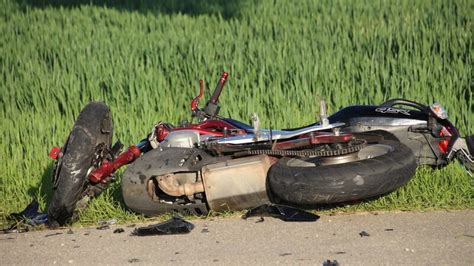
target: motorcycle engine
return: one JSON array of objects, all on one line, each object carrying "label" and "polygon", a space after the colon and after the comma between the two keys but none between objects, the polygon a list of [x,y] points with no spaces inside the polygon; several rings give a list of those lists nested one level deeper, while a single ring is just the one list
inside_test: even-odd
[{"label": "motorcycle engine", "polygon": [[188,148],[192,148],[201,141],[199,133],[196,132],[192,130],[177,130],[169,133],[160,144],[164,147],[175,147]]}]

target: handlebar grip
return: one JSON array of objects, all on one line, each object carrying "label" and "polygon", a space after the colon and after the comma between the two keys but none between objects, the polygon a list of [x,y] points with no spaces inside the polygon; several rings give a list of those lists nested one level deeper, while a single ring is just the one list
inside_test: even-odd
[{"label": "handlebar grip", "polygon": [[219,80],[217,85],[210,100],[211,103],[216,104],[217,104],[218,100],[224,86],[228,76],[228,74],[227,72],[223,72],[220,79]]}]

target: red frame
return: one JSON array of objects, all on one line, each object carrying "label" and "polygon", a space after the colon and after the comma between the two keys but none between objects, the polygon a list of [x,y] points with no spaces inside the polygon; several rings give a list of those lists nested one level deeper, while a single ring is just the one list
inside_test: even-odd
[{"label": "red frame", "polygon": [[[160,123],[154,128],[156,137],[158,142],[162,142],[170,132],[184,130],[192,130],[201,135],[210,135],[216,137],[222,137],[226,134],[229,136],[243,135],[247,134],[246,130],[235,126],[223,120],[220,119],[208,118],[197,124],[190,124],[182,127],[174,128],[168,124],[164,123]],[[133,144],[125,151],[112,161],[104,160],[100,167],[91,172],[88,177],[92,183],[107,183],[107,177],[111,175],[122,166],[132,162],[141,156],[142,150]],[[309,145],[323,143],[335,143],[348,142],[353,138],[352,134],[343,134],[337,135],[325,132],[315,132],[311,134],[305,134],[296,139],[285,141],[275,143],[274,149],[289,149]],[[228,74],[224,72],[211,99],[212,103],[217,104],[220,93],[226,81]],[[199,112],[198,103],[203,94],[203,81],[200,79],[200,88],[199,95],[192,99],[191,104],[191,109],[193,113]],[[50,156],[54,158],[58,158],[60,149],[56,148],[50,152]]]}]

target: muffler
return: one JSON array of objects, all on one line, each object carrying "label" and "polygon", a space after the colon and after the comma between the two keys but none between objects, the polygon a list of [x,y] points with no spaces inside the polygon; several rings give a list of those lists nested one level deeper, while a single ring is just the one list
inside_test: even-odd
[{"label": "muffler", "polygon": [[269,156],[265,155],[254,156],[228,160],[223,162],[208,165],[202,168],[202,178],[207,201],[209,208],[214,211],[219,211],[240,210],[257,206],[268,203],[270,203],[266,190],[266,179],[269,168],[274,163]]}]

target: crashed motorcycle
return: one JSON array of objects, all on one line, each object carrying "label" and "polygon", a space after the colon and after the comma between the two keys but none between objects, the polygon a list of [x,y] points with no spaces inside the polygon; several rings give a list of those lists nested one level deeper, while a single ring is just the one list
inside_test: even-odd
[{"label": "crashed motorcycle", "polygon": [[123,174],[121,187],[124,201],[128,208],[136,212],[151,216],[168,212],[175,212],[202,215],[212,211],[240,210],[270,203],[279,203],[308,206],[356,201],[386,194],[406,184],[415,173],[417,165],[429,165],[440,168],[457,158],[470,172],[474,169],[473,156],[474,152],[473,137],[461,138],[457,129],[447,118],[446,113],[439,104],[428,106],[404,99],[394,99],[377,106],[349,106],[328,117],[324,101],[320,101],[320,121],[303,127],[290,129],[262,129],[257,113],[252,115],[252,126],[236,120],[219,116],[219,98],[229,75],[224,71],[212,96],[202,109],[197,105],[203,94],[203,80],[200,81],[200,94],[191,101],[192,119],[198,122],[183,122],[177,126],[164,122],[157,123],[146,138],[122,152],[123,145],[119,142],[112,145],[113,123],[109,108],[101,102],[92,102],[81,111],[69,136],[62,148],[54,147],[49,155],[56,160],[52,178],[55,190],[48,212],[50,223],[62,225],[72,217],[75,210],[83,208],[115,179],[114,172],[124,165],[129,165]]}]

